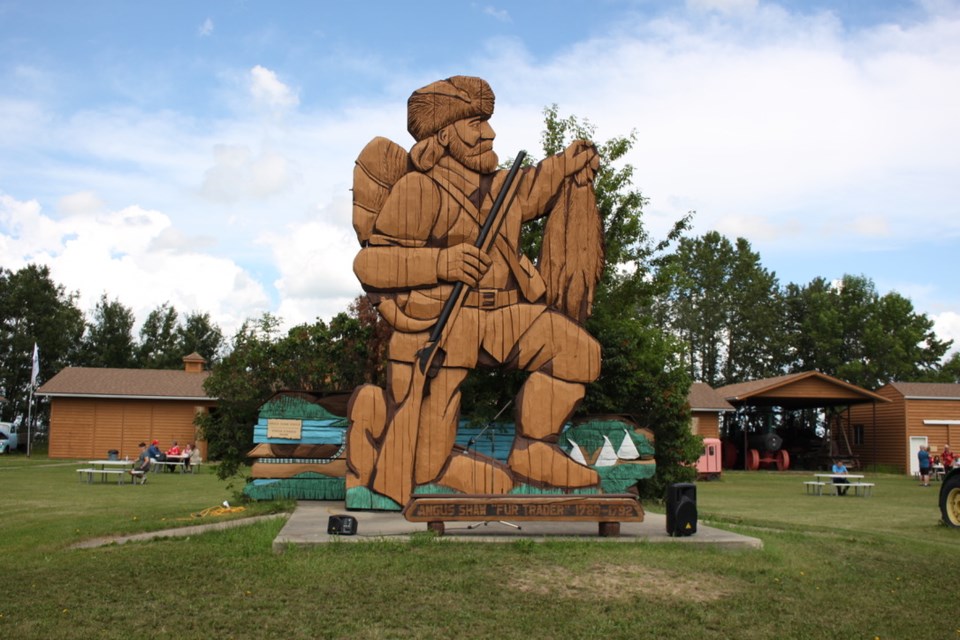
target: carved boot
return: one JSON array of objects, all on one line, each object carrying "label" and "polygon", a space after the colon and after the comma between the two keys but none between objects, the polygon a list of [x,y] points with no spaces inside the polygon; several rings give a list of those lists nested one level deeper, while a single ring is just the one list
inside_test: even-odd
[{"label": "carved boot", "polygon": [[438,484],[469,494],[506,494],[513,488],[514,484],[509,471],[504,465],[495,460],[476,453],[459,450],[455,450],[451,456],[448,465],[437,480]]},{"label": "carved boot", "polygon": [[574,461],[556,446],[545,442],[524,438],[518,435],[515,440],[508,462],[510,467],[517,475],[534,482],[560,488],[582,488],[598,486],[600,479],[596,471]]}]

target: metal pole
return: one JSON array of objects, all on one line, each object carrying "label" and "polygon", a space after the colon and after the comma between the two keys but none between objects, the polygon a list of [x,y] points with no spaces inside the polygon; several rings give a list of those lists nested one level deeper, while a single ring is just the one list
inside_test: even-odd
[{"label": "metal pole", "polygon": [[32,439],[31,435],[32,417],[33,391],[33,386],[31,384],[28,401],[28,417],[27,424],[28,428],[27,433],[27,457],[29,458],[31,454],[31,445]]}]

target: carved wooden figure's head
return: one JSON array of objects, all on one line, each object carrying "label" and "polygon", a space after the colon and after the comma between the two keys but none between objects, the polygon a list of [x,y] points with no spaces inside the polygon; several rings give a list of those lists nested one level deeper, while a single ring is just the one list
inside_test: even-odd
[{"label": "carved wooden figure's head", "polygon": [[431,166],[445,150],[455,160],[471,170],[483,173],[495,171],[499,161],[493,150],[494,131],[489,121],[494,109],[495,97],[488,83],[480,78],[465,76],[455,76],[450,78],[432,83],[414,92],[408,100],[408,130],[417,141],[418,150],[413,151],[414,161],[422,170]]}]

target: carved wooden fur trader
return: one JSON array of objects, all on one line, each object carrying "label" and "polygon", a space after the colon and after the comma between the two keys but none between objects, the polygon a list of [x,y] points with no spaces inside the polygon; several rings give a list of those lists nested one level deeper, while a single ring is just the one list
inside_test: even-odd
[{"label": "carved wooden fur trader", "polygon": [[[520,170],[509,190],[492,145],[495,134],[489,121],[494,109],[494,94],[485,80],[458,75],[415,90],[408,102],[408,130],[416,141],[409,153],[388,139],[375,138],[361,151],[354,173],[354,225],[362,246],[353,267],[369,298],[395,330],[390,342],[387,389],[365,384],[354,391],[349,410],[347,489],[363,486],[404,506],[417,486],[433,484],[468,494],[504,494],[520,482],[537,486],[574,489],[598,486],[597,472],[569,458],[555,443],[558,434],[584,395],[585,385],[600,375],[600,344],[579,325],[590,313],[594,290],[602,269],[602,232],[592,184],[600,160],[594,145],[577,140],[562,153]],[[460,401],[459,387],[470,371],[478,366],[516,368],[531,372],[517,397],[516,436],[506,465],[476,453],[454,448]],[[417,355],[427,346],[443,306],[459,281],[464,290],[443,330],[428,371],[421,370]],[[537,267],[518,250],[522,224],[550,215]],[[498,196],[503,200],[501,221],[483,248],[474,246]]]}]

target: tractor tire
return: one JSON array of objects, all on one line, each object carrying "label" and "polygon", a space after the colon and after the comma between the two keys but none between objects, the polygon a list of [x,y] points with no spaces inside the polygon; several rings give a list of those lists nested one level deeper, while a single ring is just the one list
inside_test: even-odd
[{"label": "tractor tire", "polygon": [[747,451],[746,462],[746,466],[747,470],[751,471],[755,471],[759,469],[760,463],[760,458],[759,451],[755,449],[750,449]]},{"label": "tractor tire", "polygon": [[943,523],[950,527],[960,527],[960,473],[954,472],[944,478],[940,491],[939,502]]}]

